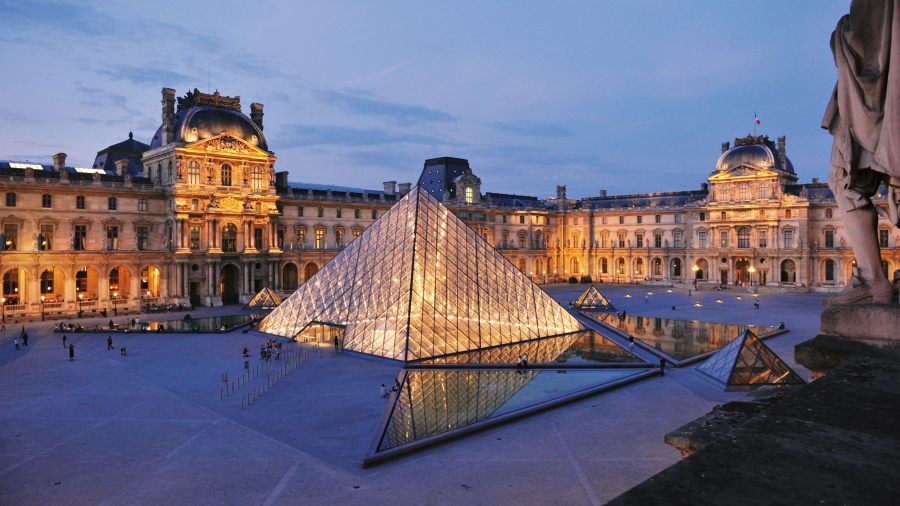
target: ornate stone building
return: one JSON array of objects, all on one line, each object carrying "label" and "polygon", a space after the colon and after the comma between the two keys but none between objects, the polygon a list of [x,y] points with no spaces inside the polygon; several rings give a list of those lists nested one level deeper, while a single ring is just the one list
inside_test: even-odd
[{"label": "ornate stone building", "polygon": [[[132,138],[99,151],[92,168],[66,167],[66,154],[54,155],[53,164],[0,162],[0,234],[0,273],[3,277],[2,306],[6,315],[74,315],[80,308],[90,315],[104,308],[132,309],[149,304],[188,302],[205,305],[244,302],[265,285],[287,296],[410,190],[410,183],[387,182],[378,190],[289,182],[286,172],[276,172],[276,160],[263,135],[263,104],[251,103],[249,116],[242,113],[240,98],[191,92],[178,99],[173,89],[162,89],[161,126],[148,146]],[[725,145],[713,171],[698,190],[647,194],[568,199],[564,185],[557,188],[556,197],[542,198],[481,191],[482,183],[463,158],[427,159],[418,181],[529,276],[540,282],[566,281],[571,275],[605,282],[711,286],[719,283],[764,285],[763,290],[835,290],[847,282],[853,260],[831,192],[824,183],[801,184],[786,153],[785,138],[747,137]],[[879,227],[885,268],[890,274],[900,269],[897,233],[885,224]]]}]

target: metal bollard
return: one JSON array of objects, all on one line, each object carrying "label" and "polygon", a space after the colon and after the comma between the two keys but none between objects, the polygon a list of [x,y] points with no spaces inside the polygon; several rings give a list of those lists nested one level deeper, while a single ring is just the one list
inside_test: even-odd
[{"label": "metal bollard", "polygon": [[243,411],[244,407],[244,397],[242,394],[241,399],[241,408]]},{"label": "metal bollard", "polygon": [[224,389],[220,388],[220,401],[223,400],[223,390]]}]

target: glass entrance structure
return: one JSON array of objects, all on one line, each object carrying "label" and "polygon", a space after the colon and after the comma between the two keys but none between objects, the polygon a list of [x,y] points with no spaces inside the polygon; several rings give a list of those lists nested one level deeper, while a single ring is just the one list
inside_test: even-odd
[{"label": "glass entrance structure", "polygon": [[806,382],[751,332],[747,330],[698,367],[697,371],[710,377],[725,386],[725,390],[743,390],[765,385],[802,385]]},{"label": "glass entrance structure", "polygon": [[260,323],[260,331],[290,338],[296,336],[312,323],[344,326],[343,349],[405,361],[419,360],[571,333],[585,329],[576,319],[480,236],[418,185]]},{"label": "glass entrance structure", "polygon": [[283,302],[281,298],[270,289],[268,287],[264,287],[244,306],[243,310],[272,310],[278,307]]},{"label": "glass entrance structure", "polygon": [[575,301],[571,303],[571,306],[577,309],[582,310],[614,311],[615,309],[609,300],[595,287],[591,286],[580,296]]}]

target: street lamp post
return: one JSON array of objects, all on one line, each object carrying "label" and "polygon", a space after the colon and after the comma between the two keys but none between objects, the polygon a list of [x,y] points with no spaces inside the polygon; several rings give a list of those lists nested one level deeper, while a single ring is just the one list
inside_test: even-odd
[{"label": "street lamp post", "polygon": [[749,275],[749,281],[751,287],[752,285],[753,279],[753,275],[756,270],[754,266],[750,266],[748,269]]},{"label": "street lamp post", "polygon": [[45,296],[43,295],[41,295],[40,299],[41,299],[42,319],[42,321],[45,321],[45,305],[44,307],[45,300]]},{"label": "street lamp post", "polygon": [[150,299],[152,295],[152,293],[149,289],[147,292],[147,312],[149,315],[150,311],[150,306],[151,304]]},{"label": "street lamp post", "polygon": [[8,300],[4,297],[0,297],[0,312],[2,312],[2,321],[6,322],[5,321],[5,310],[6,300]]},{"label": "street lamp post", "polygon": [[79,309],[78,313],[78,317],[80,320],[83,316],[83,294],[79,293],[78,297]]},{"label": "street lamp post", "polygon": [[113,291],[114,316],[117,316],[117,307],[118,293]]}]

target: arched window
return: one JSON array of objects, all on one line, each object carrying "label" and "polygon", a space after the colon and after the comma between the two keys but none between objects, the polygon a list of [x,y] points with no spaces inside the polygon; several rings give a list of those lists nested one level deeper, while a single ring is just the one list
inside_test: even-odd
[{"label": "arched window", "polygon": [[254,189],[262,189],[262,172],[260,167],[253,167],[252,171],[251,180],[251,187]]},{"label": "arched window", "polygon": [[188,165],[188,184],[195,185],[200,185],[200,164],[196,161],[190,161]]},{"label": "arched window", "polygon": [[222,230],[222,248],[223,252],[237,252],[237,227],[233,224],[226,224]]},{"label": "arched window", "polygon": [[681,259],[676,258],[672,260],[672,272],[671,276],[677,278],[681,277],[682,275],[681,271],[682,265]]},{"label": "arched window", "polygon": [[662,264],[661,259],[657,258],[655,259],[654,259],[652,264],[653,274],[655,276],[662,276],[661,262]]},{"label": "arched window", "polygon": [[737,232],[738,238],[738,248],[750,248],[750,227],[740,227]]},{"label": "arched window", "polygon": [[835,282],[835,262],[829,259],[825,261],[825,282]]},{"label": "arched window", "polygon": [[298,286],[298,270],[295,264],[289,263],[284,266],[283,270],[282,281],[282,290],[296,290]]},{"label": "arched window", "polygon": [[608,274],[608,259],[604,257],[600,259],[600,273],[603,274]]},{"label": "arched window", "polygon": [[83,267],[76,273],[75,280],[75,288],[77,293],[82,293],[88,291],[88,274],[87,267]]},{"label": "arched window", "polygon": [[41,275],[40,284],[40,294],[54,294],[55,269],[46,269]]},{"label": "arched window", "polygon": [[314,276],[318,270],[317,263],[311,262],[305,266],[304,271],[304,282],[308,282],[310,278]]},{"label": "arched window", "polygon": [[473,204],[474,202],[474,192],[472,188],[471,187],[467,187],[466,189],[465,187],[465,202],[468,204]]},{"label": "arched window", "polygon": [[793,260],[788,259],[781,262],[781,283],[796,283],[796,266]]},{"label": "arched window", "polygon": [[221,168],[221,186],[232,186],[232,170],[231,166],[227,164],[223,164]]},{"label": "arched window", "polygon": [[543,266],[543,261],[541,258],[537,258],[536,257],[535,262],[534,274],[539,275],[539,276],[545,274],[545,272]]},{"label": "arched window", "polygon": [[706,279],[709,271],[708,263],[706,259],[698,259],[695,264],[695,279],[699,280]]},{"label": "arched window", "polygon": [[3,297],[7,299],[6,304],[19,304],[19,269],[12,269],[5,272],[3,276]]},{"label": "arched window", "polygon": [[580,263],[578,258],[574,256],[571,260],[570,265],[570,275],[576,275],[580,273]]},{"label": "arched window", "polygon": [[520,271],[526,274],[527,274],[526,270],[527,266],[526,260],[525,258],[521,258],[518,263],[518,267]]},{"label": "arched window", "polygon": [[117,292],[119,289],[119,268],[114,268],[110,271],[109,278],[109,286],[110,295],[113,296],[113,292]]},{"label": "arched window", "polygon": [[742,201],[747,201],[750,199],[749,190],[749,185],[745,183],[744,183],[739,186],[739,200]]}]

